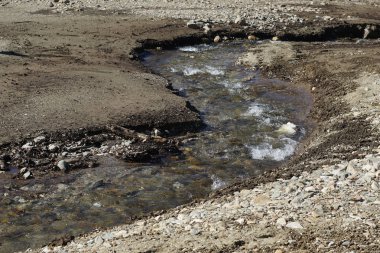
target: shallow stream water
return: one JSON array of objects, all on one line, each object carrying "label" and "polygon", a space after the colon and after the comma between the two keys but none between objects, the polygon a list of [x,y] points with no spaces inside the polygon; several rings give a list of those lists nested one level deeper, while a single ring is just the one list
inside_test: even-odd
[{"label": "shallow stream water", "polygon": [[295,151],[297,146],[307,131],[306,116],[311,106],[311,96],[304,90],[279,80],[262,78],[259,71],[236,64],[237,58],[256,45],[236,41],[211,46],[205,45],[183,47],[176,50],[146,52],[143,63],[152,70],[168,79],[176,90],[198,109],[207,127],[193,138],[186,141],[182,148],[185,158],[167,157],[159,164],[129,164],[108,156],[102,158],[102,166],[92,169],[84,169],[50,180],[32,180],[21,190],[30,192],[32,198],[24,199],[13,195],[1,199],[0,222],[0,253],[40,246],[65,234],[78,234],[91,231],[97,227],[107,227],[127,222],[130,216],[145,214],[152,211],[171,208],[188,202],[195,198],[206,196],[210,192],[242,179],[255,176],[286,161]]}]

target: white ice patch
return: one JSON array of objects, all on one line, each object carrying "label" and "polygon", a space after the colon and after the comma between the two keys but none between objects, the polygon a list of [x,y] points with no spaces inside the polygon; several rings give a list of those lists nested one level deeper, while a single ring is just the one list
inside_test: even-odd
[{"label": "white ice patch", "polygon": [[214,175],[211,175],[211,179],[213,183],[212,184],[211,186],[212,190],[216,190],[221,188],[225,186],[226,184],[226,182],[225,182],[218,177]]},{"label": "white ice patch", "polygon": [[266,109],[264,105],[256,103],[252,103],[250,107],[248,109],[246,113],[244,113],[244,116],[253,116],[258,117],[262,115],[265,111]]},{"label": "white ice patch", "polygon": [[192,76],[192,75],[208,73],[208,74],[217,76],[218,75],[224,75],[224,71],[211,66],[205,66],[205,68],[203,69],[198,68],[194,67],[185,67],[183,71],[183,74],[187,76]]},{"label": "white ice patch", "polygon": [[277,131],[278,133],[286,135],[293,135],[295,134],[297,130],[296,131],[297,126],[294,124],[290,122],[287,123],[282,125]]},{"label": "white ice patch", "polygon": [[269,159],[277,161],[281,161],[285,159],[287,157],[292,155],[295,151],[298,142],[289,138],[285,137],[284,137],[280,139],[282,143],[282,147],[276,148],[273,147],[272,144],[268,143],[264,143],[257,146],[250,146],[249,148],[251,153],[251,157],[254,159],[260,160]]}]

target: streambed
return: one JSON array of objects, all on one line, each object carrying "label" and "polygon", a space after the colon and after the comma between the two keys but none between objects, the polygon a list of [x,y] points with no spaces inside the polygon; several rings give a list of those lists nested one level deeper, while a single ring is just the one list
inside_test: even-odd
[{"label": "streambed", "polygon": [[215,190],[241,179],[254,176],[283,163],[295,152],[297,145],[307,133],[306,116],[311,106],[311,98],[307,91],[280,80],[263,78],[257,70],[237,64],[238,57],[256,44],[236,41],[213,45],[204,45],[184,47],[174,50],[145,52],[143,63],[152,70],[168,79],[176,90],[200,111],[203,120],[206,124],[206,128],[192,138],[185,141],[181,147],[184,155],[164,157],[159,164],[129,164],[109,156],[101,157],[101,167],[71,172],[58,180],[46,181],[32,180],[23,190],[39,196],[32,200],[26,200],[20,197],[3,198],[0,214],[0,250],[20,250],[30,247],[38,247],[55,238],[68,234],[78,234],[90,231],[97,227],[111,226],[124,223],[132,216],[145,214],[152,211],[170,208],[186,203],[195,198],[202,197]]}]

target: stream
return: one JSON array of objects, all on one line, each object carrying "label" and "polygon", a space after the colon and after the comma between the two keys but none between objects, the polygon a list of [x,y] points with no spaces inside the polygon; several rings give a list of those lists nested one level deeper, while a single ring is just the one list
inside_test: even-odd
[{"label": "stream", "polygon": [[101,166],[95,168],[79,170],[62,176],[59,181],[33,180],[23,189],[39,197],[28,200],[16,196],[11,198],[2,197],[0,215],[0,252],[23,250],[29,247],[39,247],[54,239],[68,234],[75,235],[91,231],[98,227],[108,227],[125,223],[133,216],[146,214],[153,211],[166,209],[187,203],[196,198],[204,197],[211,192],[243,179],[256,176],[266,170],[280,165],[289,159],[296,151],[297,146],[308,131],[307,115],[311,108],[311,97],[306,90],[277,79],[266,79],[256,70],[236,63],[238,58],[257,43],[272,43],[270,42],[249,42],[235,41],[212,45],[202,45],[181,47],[175,50],[153,50],[144,52],[143,64],[156,73],[168,79],[176,91],[198,109],[207,127],[193,137],[186,140],[181,148],[184,155],[165,157],[159,164],[130,164],[110,156],[101,157]]}]

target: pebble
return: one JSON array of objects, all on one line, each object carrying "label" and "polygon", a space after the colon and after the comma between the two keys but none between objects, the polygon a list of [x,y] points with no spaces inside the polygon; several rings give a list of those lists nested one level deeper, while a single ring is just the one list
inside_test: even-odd
[{"label": "pebble", "polygon": [[60,160],[57,165],[57,166],[61,171],[66,172],[69,168],[69,164],[64,160]]},{"label": "pebble", "polygon": [[35,146],[30,142],[28,142],[24,144],[21,148],[25,150],[30,150]]},{"label": "pebble", "polygon": [[97,202],[93,204],[93,206],[98,208],[103,206],[98,202]]},{"label": "pebble", "polygon": [[242,26],[246,26],[247,24],[246,20],[244,19],[240,16],[239,16],[235,19],[234,23]]},{"label": "pebble", "polygon": [[215,35],[214,42],[214,43],[218,43],[221,42],[221,38],[218,34],[216,37]]},{"label": "pebble", "polygon": [[5,171],[7,169],[6,166],[5,162],[2,160],[0,160],[0,171]]},{"label": "pebble", "polygon": [[187,27],[193,29],[201,29],[203,26],[203,22],[199,22],[194,20],[191,20],[187,22]]},{"label": "pebble", "polygon": [[287,222],[285,218],[281,217],[282,218],[277,219],[276,224],[278,224],[278,225],[283,227],[284,226],[288,223]]},{"label": "pebble", "polygon": [[24,179],[28,179],[32,177],[32,173],[29,171],[27,171],[27,172],[23,174]]},{"label": "pebble", "polygon": [[45,140],[47,138],[44,136],[39,136],[33,139],[34,143],[36,143],[36,144],[41,142]]},{"label": "pebble", "polygon": [[292,229],[303,229],[303,226],[298,222],[290,222],[286,224],[286,227]]},{"label": "pebble", "polygon": [[48,150],[52,152],[54,152],[58,150],[58,145],[54,144],[49,144],[48,146]]}]

